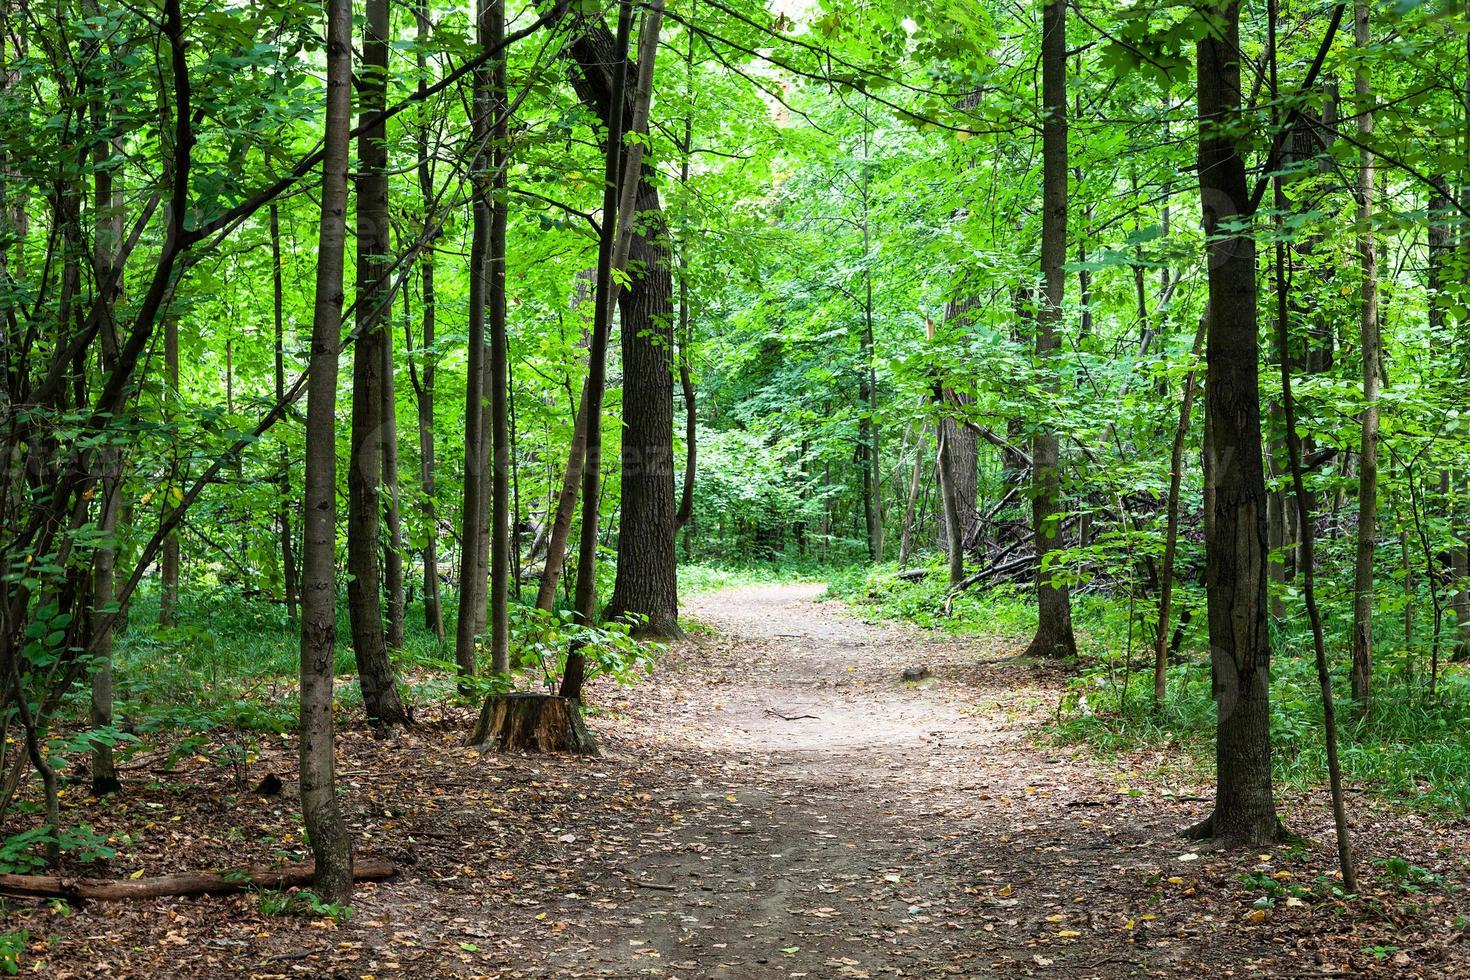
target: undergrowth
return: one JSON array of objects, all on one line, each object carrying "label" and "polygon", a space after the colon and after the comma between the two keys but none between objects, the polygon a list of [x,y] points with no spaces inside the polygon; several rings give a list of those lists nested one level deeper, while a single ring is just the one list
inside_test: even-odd
[{"label": "undergrowth", "polygon": [[[1153,643],[1156,597],[1141,597],[1131,608],[1127,598],[1093,591],[1073,593],[1073,612],[1080,654],[1047,735],[1063,743],[1086,744],[1108,755],[1176,745],[1202,773],[1212,772],[1215,718],[1206,645],[1203,593],[1194,586],[1180,591],[1175,609],[1189,608],[1191,617],[1167,671],[1167,702],[1157,713],[1153,705]],[[1344,778],[1353,787],[1452,819],[1470,813],[1470,682],[1459,665],[1441,664],[1435,697],[1429,697],[1425,680],[1431,639],[1423,629],[1395,632],[1385,619],[1375,663],[1373,708],[1365,715],[1356,712],[1348,697],[1345,602],[1330,608],[1327,620]],[[900,620],[961,635],[1013,638],[1018,651],[1035,628],[1034,592],[1011,585],[970,589],[952,598],[946,615],[947,580],[944,565],[935,562],[919,580],[898,579],[895,565],[853,568],[830,579],[828,591],[878,620]],[[1272,719],[1273,758],[1278,782],[1298,790],[1326,783],[1321,703],[1310,634],[1304,616],[1273,624]]]}]

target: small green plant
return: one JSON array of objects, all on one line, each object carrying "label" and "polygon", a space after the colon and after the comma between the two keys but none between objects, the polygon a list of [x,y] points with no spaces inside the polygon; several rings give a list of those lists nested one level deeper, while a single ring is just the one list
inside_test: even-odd
[{"label": "small green plant", "polygon": [[20,971],[21,957],[25,950],[29,941],[29,933],[25,930],[19,930],[0,934],[0,970],[7,975],[17,975]]},{"label": "small green plant", "polygon": [[350,907],[342,904],[325,902],[312,891],[303,889],[286,891],[266,890],[259,893],[258,912],[263,916],[294,916],[329,919],[338,924],[344,923],[352,916]]},{"label": "small green plant", "polygon": [[1392,856],[1374,861],[1382,870],[1384,876],[1396,890],[1406,894],[1417,894],[1431,888],[1441,888],[1444,884],[1444,877],[1413,864],[1404,858],[1397,856]]}]

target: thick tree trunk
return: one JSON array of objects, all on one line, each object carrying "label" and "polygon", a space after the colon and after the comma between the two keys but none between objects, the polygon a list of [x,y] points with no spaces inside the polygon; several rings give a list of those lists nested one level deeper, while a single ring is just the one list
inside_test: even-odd
[{"label": "thick tree trunk", "polygon": [[315,864],[313,882],[318,895],[330,903],[350,900],[353,876],[350,838],[336,798],[334,765],[333,664],[335,649],[335,578],[336,444],[335,417],[343,286],[351,99],[352,11],[350,0],[327,0],[327,108],[310,367],[307,401],[300,686],[300,787],[303,816]]},{"label": "thick tree trunk", "polygon": [[[1048,0],[1043,13],[1042,64],[1043,105],[1046,115],[1043,125],[1043,215],[1041,263],[1044,297],[1036,318],[1036,353],[1046,369],[1060,346],[1059,329],[1065,292],[1065,271],[1067,224],[1067,137],[1065,0]],[[1060,523],[1060,442],[1055,432],[1045,431],[1034,436],[1032,457],[1033,525],[1038,564],[1038,629],[1026,652],[1028,656],[1051,657],[1076,655],[1068,586],[1058,580],[1059,570],[1049,567],[1051,555],[1064,547]]]},{"label": "thick tree trunk", "polygon": [[[383,369],[387,339],[386,278],[389,227],[387,201],[385,125],[365,129],[358,140],[357,217],[357,339],[353,349],[351,448],[348,477],[348,607],[359,681],[367,717],[377,724],[398,724],[408,722],[385,643],[380,568],[381,489],[383,430]],[[382,110],[386,97],[389,13],[387,0],[369,0],[363,31],[363,66],[359,83],[364,113]]]},{"label": "thick tree trunk", "polygon": [[1216,29],[1198,42],[1199,168],[1204,229],[1208,238],[1208,287],[1210,316],[1207,337],[1206,411],[1208,501],[1205,545],[1209,632],[1217,707],[1217,787],[1214,814],[1190,832],[1233,846],[1270,843],[1281,834],[1272,792],[1269,696],[1270,642],[1267,628],[1265,490],[1261,435],[1258,366],[1256,251],[1251,230],[1221,230],[1250,215],[1245,166],[1234,139],[1241,130],[1239,8],[1229,0],[1208,10]]},{"label": "thick tree trunk", "polygon": [[[1373,230],[1375,169],[1372,151],[1360,150],[1357,199],[1358,247],[1362,280],[1360,290],[1361,305],[1360,328],[1364,406],[1361,417],[1361,437],[1359,455],[1359,507],[1354,586],[1351,694],[1362,712],[1370,707],[1373,643],[1374,567],[1378,527],[1378,454],[1381,353],[1379,330],[1376,241]],[[1371,145],[1374,124],[1372,108],[1373,94],[1366,68],[1360,63],[1355,71],[1354,80],[1359,140]],[[1356,46],[1361,52],[1370,45],[1369,6],[1361,0],[1354,6]]]},{"label": "thick tree trunk", "polygon": [[[676,508],[673,473],[672,385],[673,313],[669,256],[663,234],[662,208],[651,167],[642,165],[640,143],[623,150],[629,170],[624,179],[638,178],[632,214],[619,214],[621,222],[632,222],[633,233],[623,246],[627,248],[629,285],[619,296],[624,394],[624,426],[622,446],[622,494],[616,578],[604,615],[610,619],[630,614],[640,618],[639,636],[681,637],[677,614]],[[570,47],[579,68],[573,78],[580,98],[608,125],[614,98],[621,98],[623,117],[634,121],[642,102],[644,117],[650,92],[644,92],[644,74],[652,87],[652,48],[645,74],[640,56],[639,84],[634,90],[615,97],[610,72],[617,57],[614,36],[601,22],[592,24]],[[589,433],[588,452],[597,449]]]}]

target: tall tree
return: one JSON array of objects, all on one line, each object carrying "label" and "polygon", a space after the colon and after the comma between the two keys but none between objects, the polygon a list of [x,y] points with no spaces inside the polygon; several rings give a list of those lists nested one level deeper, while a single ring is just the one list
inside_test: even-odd
[{"label": "tall tree", "polygon": [[491,64],[489,110],[492,114],[490,163],[492,179],[491,216],[487,257],[489,338],[488,367],[490,441],[493,462],[491,479],[489,607],[491,670],[499,675],[509,670],[509,584],[511,569],[510,544],[510,441],[508,411],[508,354],[506,289],[506,233],[508,210],[506,195],[509,148],[508,97],[506,79],[506,52],[502,50],[505,31],[505,0],[488,0],[486,41],[491,48],[500,52]]},{"label": "tall tree", "polygon": [[[1059,332],[1065,289],[1068,190],[1066,5],[1065,0],[1046,0],[1042,15],[1043,199],[1041,261],[1044,294],[1036,316],[1035,350],[1044,370],[1054,371],[1050,364],[1061,343]],[[1052,555],[1064,547],[1060,524],[1060,439],[1054,431],[1044,430],[1034,435],[1032,455],[1033,526],[1038,565],[1038,626],[1026,655],[1047,657],[1076,656],[1069,590],[1065,582],[1059,582],[1060,570],[1050,567]]]},{"label": "tall tree", "polygon": [[352,9],[350,0],[327,0],[327,74],[326,117],[307,413],[300,674],[300,792],[304,821],[315,864],[315,891],[324,901],[346,903],[353,889],[351,843],[335,792],[334,728],[332,711],[336,597],[335,553],[336,475],[336,396],[343,296],[343,267],[346,232],[347,177],[352,106]]},{"label": "tall tree", "polygon": [[[471,137],[474,148],[471,169],[471,233],[464,441],[465,464],[461,513],[461,552],[455,649],[457,667],[462,677],[476,674],[476,643],[483,631],[486,595],[484,570],[488,562],[486,490],[488,477],[485,398],[488,369],[485,350],[489,252],[492,218],[488,191],[491,131],[491,67],[482,63],[473,74],[471,109]],[[488,3],[477,3],[477,37],[483,47],[488,37]]]},{"label": "tall tree", "polygon": [[[435,413],[435,388],[437,373],[437,356],[434,349],[437,309],[434,244],[432,239],[425,244],[420,261],[421,313],[420,337],[423,362],[421,374],[415,367],[412,337],[406,337],[409,358],[410,380],[416,394],[422,499],[421,513],[424,524],[422,557],[425,624],[441,644],[445,638],[437,544]],[[416,172],[422,207],[428,212],[434,200],[434,180],[429,141],[430,122],[426,112],[415,129]],[[421,101],[425,100],[428,86],[427,48],[433,29],[427,1],[414,7],[417,30],[416,63],[418,74],[417,93]]]},{"label": "tall tree", "polygon": [[[1371,149],[1374,128],[1373,91],[1366,64],[1361,59],[1353,72],[1360,153],[1357,194],[1358,245],[1361,279],[1360,337],[1362,356],[1363,402],[1359,457],[1359,510],[1354,585],[1351,685],[1352,695],[1361,711],[1369,708],[1373,655],[1374,564],[1378,530],[1378,476],[1379,404],[1382,370],[1378,306],[1377,257],[1374,227],[1375,167]],[[1371,41],[1368,3],[1359,0],[1354,9],[1356,47],[1364,54]]]},{"label": "tall tree", "polygon": [[[291,462],[289,450],[283,441],[279,457],[277,527],[279,533],[283,578],[283,589],[289,620],[297,620],[298,573],[291,516]],[[284,288],[278,205],[273,201],[269,207],[269,231],[271,243],[272,266],[274,346],[273,352],[275,396],[278,403],[285,403]]]},{"label": "tall tree", "polygon": [[[383,468],[385,347],[388,343],[388,276],[389,236],[386,122],[381,120],[362,128],[358,139],[357,214],[357,340],[353,349],[351,448],[348,476],[348,605],[354,651],[367,718],[379,724],[399,724],[409,721],[387,651],[383,617],[380,533],[382,522],[381,476]],[[363,114],[380,113],[386,106],[390,21],[388,0],[367,0],[362,39],[363,60],[358,82]]]},{"label": "tall tree", "polygon": [[[627,287],[619,292],[623,381],[622,493],[615,586],[604,613],[609,618],[630,614],[640,617],[639,633],[648,636],[680,636],[677,613],[676,501],[674,491],[673,434],[673,317],[672,282],[662,209],[653,167],[641,161],[643,143],[635,140],[624,149],[624,181],[632,180],[633,205],[622,220],[633,228],[627,243]],[[641,70],[635,87],[615,96],[611,77],[615,38],[600,19],[589,24],[570,45],[578,69],[572,77],[579,96],[609,128],[615,98],[624,103],[617,109],[627,121],[635,119],[635,103],[651,93],[657,22],[645,16],[643,32],[654,30],[652,38],[640,38],[640,69],[647,49],[647,91]],[[595,448],[589,434],[588,453]]]},{"label": "tall tree", "polygon": [[[582,519],[579,544],[575,604],[575,613],[583,623],[591,623],[596,613],[596,557],[601,481],[602,401],[605,387],[607,346],[612,312],[613,271],[620,186],[628,47],[632,21],[631,0],[619,0],[617,30],[611,41],[604,64],[608,66],[602,212],[587,382],[583,400],[586,417],[586,453],[582,476]],[[568,653],[559,693],[563,697],[580,701],[585,683],[585,654],[575,646]]]},{"label": "tall tree", "polygon": [[1209,316],[1206,345],[1206,576],[1209,635],[1217,712],[1216,741],[1217,783],[1213,814],[1187,832],[1190,836],[1213,837],[1230,847],[1274,842],[1281,833],[1272,791],[1269,695],[1270,644],[1267,624],[1265,482],[1262,455],[1255,239],[1249,226],[1250,202],[1244,161],[1236,140],[1248,129],[1242,121],[1239,10],[1237,0],[1218,0],[1203,11],[1207,28],[1197,44],[1197,89],[1200,120],[1198,162],[1204,230],[1206,235]]}]

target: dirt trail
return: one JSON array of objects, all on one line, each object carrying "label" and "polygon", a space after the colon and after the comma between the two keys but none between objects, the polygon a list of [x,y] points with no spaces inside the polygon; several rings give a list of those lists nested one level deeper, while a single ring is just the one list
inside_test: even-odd
[{"label": "dirt trail", "polygon": [[[1138,803],[1117,775],[1104,776],[1066,751],[1034,749],[1026,729],[1055,704],[1055,691],[1007,645],[984,646],[890,625],[867,625],[838,603],[819,603],[820,585],[742,588],[697,598],[684,609],[689,618],[714,631],[671,653],[669,669],[619,702],[621,717],[597,722],[612,752],[591,771],[650,798],[632,827],[591,828],[591,834],[631,832],[607,852],[591,855],[560,898],[497,916],[525,933],[494,975],[722,978],[1039,975],[1121,976],[1149,970],[1208,970],[1210,933],[1234,924],[1169,923],[1156,901],[1164,867],[1185,849],[1172,837],[1180,816]],[[928,665],[936,676],[917,685],[899,681],[902,669]]]},{"label": "dirt trail", "polygon": [[[1061,675],[1016,659],[1022,639],[977,641],[889,625],[867,625],[842,604],[818,601],[819,585],[742,588],[696,598],[685,606],[695,636],[664,654],[654,679],[628,688],[595,684],[593,726],[606,752],[600,759],[484,755],[463,745],[472,717],[460,709],[387,739],[350,727],[341,739],[343,805],[359,852],[394,859],[402,871],[394,881],[358,889],[350,923],[262,915],[257,896],[93,906],[74,913],[41,904],[9,921],[47,939],[32,949],[35,972],[55,977],[606,978],[745,978],[1010,977],[1470,975],[1456,915],[1470,915],[1459,893],[1403,896],[1383,887],[1353,906],[1310,897],[1255,910],[1259,882],[1313,883],[1332,870],[1326,807],[1301,797],[1285,801],[1287,823],[1319,844],[1258,854],[1195,853],[1176,833],[1207,806],[1170,755],[1149,751],[1112,763],[1034,740],[1036,725],[1055,709]],[[194,763],[184,784],[161,785],[123,801],[151,812],[182,806],[179,823],[145,824],[137,855],[153,873],[269,856],[299,845],[298,801],[292,797],[294,742],[263,746],[259,765],[282,773],[288,792],[271,800],[239,795],[205,764]],[[1362,809],[1359,821],[1418,863],[1450,873],[1470,837],[1411,825],[1415,818]],[[106,833],[139,827],[140,816],[101,802],[85,811]],[[901,682],[901,670],[925,664],[936,676],[916,685]]]}]

